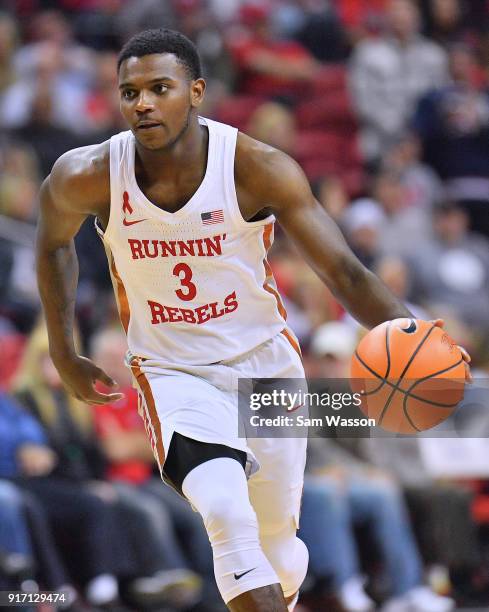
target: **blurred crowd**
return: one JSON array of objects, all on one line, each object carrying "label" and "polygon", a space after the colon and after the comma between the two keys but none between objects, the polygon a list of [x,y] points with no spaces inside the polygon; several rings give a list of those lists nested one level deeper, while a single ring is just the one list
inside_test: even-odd
[{"label": "blurred crowd", "polygon": [[[202,57],[208,88],[201,114],[229,124],[293,156],[306,172],[316,197],[341,228],[354,253],[421,318],[444,317],[448,332],[471,352],[474,375],[482,380],[489,373],[489,2],[483,0],[3,0],[0,15],[0,431],[0,589],[32,586],[66,593],[66,610],[222,610],[213,577],[211,552],[201,520],[183,500],[159,482],[127,370],[123,366],[125,343],[118,321],[103,249],[89,218],[75,241],[81,268],[77,302],[78,346],[119,382],[126,397],[115,405],[90,409],[67,395],[51,362],[35,282],[33,246],[40,185],[59,155],[74,147],[101,142],[125,128],[119,113],[116,66],[118,49],[132,34],[152,26],[180,29],[195,42]],[[489,603],[489,480],[431,476],[420,440],[311,440],[302,512],[301,535],[309,547],[311,560],[302,609],[366,612],[379,602],[393,612],[405,605],[421,612],[450,611],[450,595],[465,603]],[[349,358],[363,330],[342,309],[277,227],[270,261],[288,312],[289,322],[301,341],[307,373],[312,377],[347,378]],[[488,431],[487,419],[476,426],[479,437]]]}]

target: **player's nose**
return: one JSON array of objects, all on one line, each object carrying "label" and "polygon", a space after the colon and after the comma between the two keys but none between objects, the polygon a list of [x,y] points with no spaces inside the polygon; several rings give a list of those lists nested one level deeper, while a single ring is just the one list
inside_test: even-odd
[{"label": "player's nose", "polygon": [[151,93],[144,90],[141,90],[138,97],[136,101],[136,110],[140,112],[145,112],[154,108],[154,101],[153,97]]}]

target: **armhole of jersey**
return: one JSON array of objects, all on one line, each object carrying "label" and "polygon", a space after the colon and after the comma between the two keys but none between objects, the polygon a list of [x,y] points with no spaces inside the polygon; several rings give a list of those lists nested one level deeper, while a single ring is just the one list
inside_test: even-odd
[{"label": "armhole of jersey", "polygon": [[255,221],[246,221],[243,217],[239,205],[236,191],[235,180],[235,157],[238,129],[230,127],[227,138],[226,147],[225,164],[225,183],[227,199],[231,208],[231,215],[234,223],[239,229],[265,226],[275,221],[275,216],[272,214],[261,220]]},{"label": "armhole of jersey", "polygon": [[122,178],[121,173],[121,166],[123,157],[121,149],[123,146],[122,136],[126,133],[124,132],[111,137],[110,142],[109,162],[110,184],[110,194],[109,217],[107,226],[104,231],[101,230],[98,218],[95,222],[97,230],[103,239],[109,239],[114,225],[117,221],[117,208],[116,203],[122,201],[120,186]]}]

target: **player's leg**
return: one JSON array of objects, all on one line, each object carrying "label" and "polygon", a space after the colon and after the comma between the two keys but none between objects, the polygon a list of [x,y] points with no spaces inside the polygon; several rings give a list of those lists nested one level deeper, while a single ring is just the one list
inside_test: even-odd
[{"label": "player's leg", "polygon": [[253,612],[257,611],[278,612],[286,612],[288,609],[280,584],[273,585],[251,590],[239,596],[228,603],[228,608],[233,612]]},{"label": "player's leg", "polygon": [[[304,543],[296,537],[299,519],[307,445],[307,429],[294,430],[292,434],[304,437],[278,437],[285,434],[291,435],[291,430],[278,430],[272,427],[269,431],[250,432],[247,436],[248,446],[261,467],[249,480],[250,499],[257,515],[262,548],[278,576],[286,599],[292,600],[288,609],[293,609],[294,600],[307,572],[308,552]],[[279,392],[296,393],[303,398],[307,390],[304,371],[295,343],[291,341],[288,334],[280,334],[260,347],[247,361],[235,365],[239,378],[255,379],[259,377],[273,381],[272,387]],[[307,403],[299,399],[293,414],[307,416]],[[266,433],[272,437],[262,438],[255,436]],[[269,392],[272,388],[266,384]]]},{"label": "player's leg", "polygon": [[228,458],[219,458],[203,463],[191,471],[184,480],[182,487],[183,492],[202,517],[213,551],[215,577],[220,593],[228,607],[235,612],[267,612],[271,611],[284,612],[286,608],[277,577],[260,546],[257,519],[249,500],[245,473],[238,461]]},{"label": "player's leg", "polygon": [[[213,549],[216,581],[223,598],[236,612],[268,612],[272,610],[287,611],[284,597],[278,584],[279,580],[261,549],[256,515],[250,503],[244,466],[247,458],[254,465],[255,459],[250,455],[245,441],[236,437],[236,410],[234,395],[236,376],[241,373],[228,365],[217,365],[212,368],[194,368],[195,372],[166,371],[154,372],[146,363],[147,369],[144,373],[138,368],[133,368],[142,396],[141,412],[159,465],[164,477],[181,488],[185,479],[184,494],[203,517]],[[234,465],[233,474],[223,476],[210,465]],[[178,450],[182,439],[200,448]],[[241,461],[236,455],[240,453],[245,458]],[[185,436],[178,435],[180,426]],[[172,462],[177,474],[171,472]],[[208,442],[197,442],[201,438]]]},{"label": "player's leg", "polygon": [[306,575],[308,563],[308,552],[306,546],[296,535],[299,522],[300,504],[302,492],[306,445],[307,440],[300,438],[255,439],[248,441],[260,464],[260,469],[248,482],[250,499],[258,519],[261,545],[264,552],[278,576],[287,602],[293,602]]}]

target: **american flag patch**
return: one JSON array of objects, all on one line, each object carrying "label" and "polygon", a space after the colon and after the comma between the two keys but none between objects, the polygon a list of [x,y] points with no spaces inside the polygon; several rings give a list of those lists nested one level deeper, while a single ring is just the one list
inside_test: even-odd
[{"label": "american flag patch", "polygon": [[201,220],[204,225],[208,225],[220,223],[224,222],[224,214],[222,209],[211,211],[201,213]]}]

